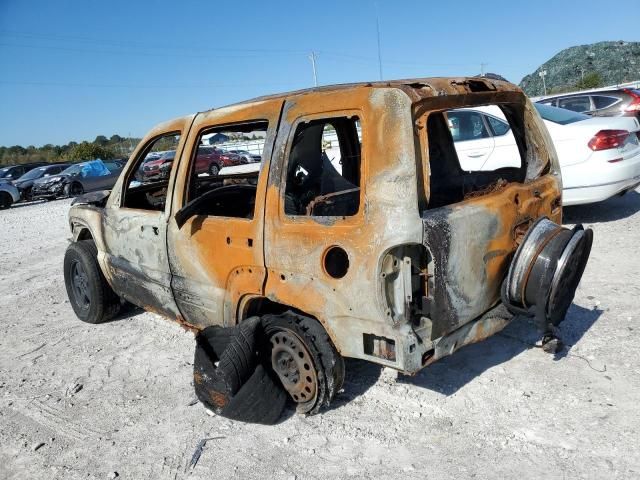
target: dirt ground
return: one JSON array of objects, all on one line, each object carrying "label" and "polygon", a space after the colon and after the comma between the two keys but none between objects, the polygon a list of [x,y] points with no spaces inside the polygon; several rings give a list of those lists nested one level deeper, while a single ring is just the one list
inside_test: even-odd
[{"label": "dirt ground", "polygon": [[[195,399],[191,382],[194,342],[191,334],[151,313],[140,313],[95,327],[77,321],[68,303],[62,276],[62,259],[69,235],[66,219],[69,201],[24,205],[0,213],[0,479],[200,479],[415,478],[426,479],[507,478],[640,478],[640,330],[638,312],[640,292],[640,194],[634,193],[598,205],[566,209],[566,222],[583,222],[595,228],[595,239],[591,260],[561,333],[569,349],[554,357],[531,345],[538,339],[534,327],[524,320],[516,320],[502,333],[482,343],[468,347],[409,378],[364,362],[347,360],[347,383],[330,410],[307,419],[288,410],[280,425],[269,427],[244,424],[209,415]],[[200,441],[209,438],[195,467],[189,465]]]}]

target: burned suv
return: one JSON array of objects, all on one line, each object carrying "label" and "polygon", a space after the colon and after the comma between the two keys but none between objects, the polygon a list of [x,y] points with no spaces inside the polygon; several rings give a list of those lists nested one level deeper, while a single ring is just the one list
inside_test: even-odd
[{"label": "burned suv", "polygon": [[[70,211],[71,242],[64,260],[64,274],[71,305],[80,319],[94,324],[112,318],[126,301],[171,319],[196,332],[195,384],[201,401],[232,417],[277,389],[297,403],[299,412],[312,413],[330,403],[344,379],[344,357],[364,359],[411,374],[460,348],[499,332],[517,313],[534,317],[548,338],[565,316],[585,267],[592,241],[591,230],[562,228],[561,177],[555,150],[538,114],[522,91],[507,82],[478,78],[435,78],[333,86],[270,96],[169,121],[154,128],[139,144],[112,191],[78,197]],[[463,142],[471,150],[474,139],[454,143],[449,112],[479,105],[498,105],[508,122],[516,148],[504,166],[494,171],[481,170],[487,142],[467,154],[478,159],[478,170],[462,170],[456,151]],[[196,168],[197,150],[211,138],[235,139],[257,138],[262,140],[261,163],[211,177]],[[135,180],[135,174],[149,153],[169,145],[175,145],[175,159],[165,180],[145,183]],[[253,381],[262,394],[243,394],[243,384]],[[480,136],[492,125],[469,125]],[[243,396],[245,407],[233,401]]]}]

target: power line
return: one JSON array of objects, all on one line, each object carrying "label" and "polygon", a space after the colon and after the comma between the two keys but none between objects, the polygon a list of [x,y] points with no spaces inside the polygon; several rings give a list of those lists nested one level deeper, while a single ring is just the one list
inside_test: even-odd
[{"label": "power line", "polygon": [[302,50],[265,48],[250,48],[198,47],[190,45],[151,43],[123,41],[115,41],[88,37],[64,35],[14,32],[13,31],[0,31],[0,36],[19,37],[23,37],[35,39],[52,40],[62,42],[84,43],[128,48],[139,48],[169,50],[175,50],[200,51],[204,53],[208,53],[214,51],[228,52],[267,53],[294,54],[299,55],[307,52]]},{"label": "power line", "polygon": [[201,88],[205,89],[214,88],[236,88],[259,87],[296,88],[301,88],[300,84],[296,83],[285,84],[279,83],[263,83],[245,84],[239,83],[217,84],[145,84],[120,84],[98,83],[53,82],[21,81],[12,81],[0,80],[0,84],[10,85],[43,86],[74,87],[101,88],[130,88],[134,89],[138,88],[143,89],[180,89]]},{"label": "power line", "polygon": [[[209,50],[193,49],[188,53],[157,52],[137,51],[129,49],[117,50],[109,50],[49,45],[41,45],[6,43],[0,43],[0,47],[37,49],[65,51],[80,53],[136,56],[161,57],[189,58],[204,59],[208,57],[233,59],[254,58],[260,58],[266,55],[281,56],[297,56],[308,55],[308,52],[302,51],[258,50],[253,49],[239,50],[215,49]],[[377,64],[381,74],[381,56],[377,58],[322,50],[314,50],[316,55],[321,54],[330,58],[347,60],[370,64]],[[385,64],[389,65],[404,66],[437,67],[473,67],[478,63],[440,63],[427,61],[386,60]],[[244,53],[243,55],[235,54],[224,54],[216,53],[217,51],[224,52],[233,52]],[[503,67],[516,67],[512,65],[503,65]],[[195,53],[202,50],[202,54]],[[486,62],[480,65],[488,65]]]},{"label": "power line", "polygon": [[154,52],[147,52],[133,51],[129,49],[123,50],[102,50],[67,47],[44,45],[36,45],[14,44],[0,43],[1,47],[11,47],[37,49],[65,51],[80,53],[97,54],[105,54],[123,56],[121,55],[134,56],[165,57],[205,59],[205,55],[208,57],[237,59],[238,58],[259,58],[268,55],[293,55],[300,56],[303,52],[294,54],[288,53],[269,52],[257,53],[245,53],[244,55],[232,54],[223,55],[209,52],[200,54],[188,53]]}]

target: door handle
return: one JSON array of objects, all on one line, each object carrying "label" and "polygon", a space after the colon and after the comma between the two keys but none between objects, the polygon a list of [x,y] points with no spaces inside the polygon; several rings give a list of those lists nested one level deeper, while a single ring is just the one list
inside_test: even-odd
[{"label": "door handle", "polygon": [[474,158],[479,158],[485,155],[486,155],[486,153],[480,152],[474,152],[476,153],[472,153],[468,154],[469,157]]}]

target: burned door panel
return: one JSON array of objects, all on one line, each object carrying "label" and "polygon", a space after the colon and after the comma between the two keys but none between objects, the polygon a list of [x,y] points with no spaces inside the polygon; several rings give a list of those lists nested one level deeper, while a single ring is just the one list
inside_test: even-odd
[{"label": "burned door panel", "polygon": [[178,313],[170,287],[171,276],[166,255],[166,223],[161,213],[137,212],[128,210],[125,217],[122,213],[111,210],[105,217],[105,233],[107,274],[114,290],[129,301],[146,309],[174,319]]},{"label": "burned door panel", "polygon": [[[188,139],[185,160],[180,166],[173,204],[173,213],[169,225],[168,241],[169,257],[173,276],[171,285],[179,308],[185,322],[198,328],[214,325],[233,325],[237,321],[238,305],[243,295],[261,295],[265,276],[263,246],[263,232],[265,192],[272,149],[283,101],[275,100],[219,109],[200,114],[195,120]],[[196,163],[198,147],[202,145],[210,145],[217,149],[218,142],[230,137],[255,137],[259,129],[258,138],[264,139],[261,155],[262,161],[259,167],[248,173],[224,174],[225,168],[215,175],[201,163]],[[175,219],[179,211],[180,223]],[[188,211],[188,216],[181,218]]]},{"label": "burned door panel", "polygon": [[[171,278],[166,243],[168,202],[172,185],[175,180],[175,165],[179,160],[184,144],[185,135],[194,117],[188,116],[164,124],[151,131],[136,149],[117,183],[104,211],[103,224],[105,252],[104,261],[106,268],[105,274],[116,292],[134,304],[171,318],[177,318],[179,314],[170,286]],[[163,148],[168,144],[172,144],[176,154],[169,176],[159,182],[142,183],[137,175],[152,149]]]},{"label": "burned door panel", "polygon": [[510,184],[501,191],[463,202],[458,204],[427,211],[423,214],[424,244],[434,258],[433,288],[428,298],[430,316],[433,322],[431,336],[433,340],[480,316],[500,300],[500,288],[507,271],[510,259],[517,246],[519,225],[526,225],[534,219],[545,215],[557,220],[559,216],[557,205],[557,185],[553,178],[545,177],[529,184]]}]

